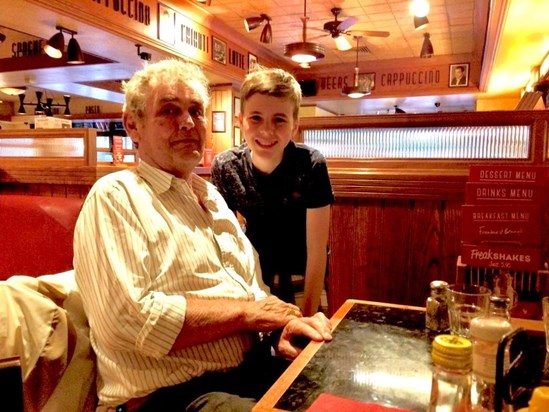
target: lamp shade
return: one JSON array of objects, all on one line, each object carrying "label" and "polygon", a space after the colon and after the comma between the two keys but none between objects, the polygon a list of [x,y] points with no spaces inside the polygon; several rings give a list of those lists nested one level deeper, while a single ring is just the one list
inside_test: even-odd
[{"label": "lamp shade", "polygon": [[429,58],[433,56],[434,55],[434,51],[433,46],[430,39],[430,34],[428,33],[424,33],[424,39],[420,54],[421,59],[422,58]]},{"label": "lamp shade", "polygon": [[47,42],[44,46],[44,50],[47,55],[53,58],[61,58],[64,50],[64,37],[62,31],[60,31],[53,35]]},{"label": "lamp shade", "polygon": [[67,63],[72,64],[81,64],[85,63],[83,58],[83,54],[77,40],[73,37],[72,36],[68,43],[67,52]]},{"label": "lamp shade", "polygon": [[426,27],[429,23],[427,16],[420,17],[414,16],[414,24],[415,30],[420,30]]},{"label": "lamp shade", "polygon": [[352,47],[348,40],[347,39],[344,35],[341,34],[334,38],[336,45],[337,49],[341,51],[346,51],[351,49]]},{"label": "lamp shade", "polygon": [[268,22],[263,29],[260,38],[260,42],[263,43],[272,43],[272,28],[270,22]]},{"label": "lamp shade", "polygon": [[248,31],[249,32],[260,26],[263,20],[261,17],[252,17],[244,19],[244,24],[247,32]]},{"label": "lamp shade", "polygon": [[300,42],[296,43],[292,43],[285,46],[284,51],[285,56],[290,57],[294,61],[298,63],[309,63],[320,59],[325,56],[325,50],[323,46],[319,44],[315,43],[307,42]]}]

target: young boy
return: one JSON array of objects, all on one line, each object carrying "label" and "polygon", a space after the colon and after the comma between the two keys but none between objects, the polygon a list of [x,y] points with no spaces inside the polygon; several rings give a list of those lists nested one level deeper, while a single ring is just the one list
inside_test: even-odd
[{"label": "young boy", "polygon": [[301,89],[295,78],[289,73],[281,69],[262,68],[248,74],[241,88],[241,111],[239,117],[241,132],[247,143],[219,154],[213,162],[211,177],[232,210],[239,213],[246,221],[246,233],[259,255],[264,282],[271,288],[271,292],[287,302],[295,301],[292,275],[304,275],[304,299],[302,309],[304,316],[315,313],[320,306],[327,263],[327,248],[330,219],[330,205],[335,202],[324,156],[315,149],[292,141],[298,130],[298,114],[301,101]]}]

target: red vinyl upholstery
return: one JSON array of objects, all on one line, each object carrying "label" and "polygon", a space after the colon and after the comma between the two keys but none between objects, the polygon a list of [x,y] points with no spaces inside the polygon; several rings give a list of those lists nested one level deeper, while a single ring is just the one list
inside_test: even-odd
[{"label": "red vinyl upholstery", "polygon": [[37,276],[45,274],[52,274],[72,269],[73,251],[73,236],[75,224],[84,199],[23,195],[0,194],[0,280],[4,280],[14,275],[20,275]]}]

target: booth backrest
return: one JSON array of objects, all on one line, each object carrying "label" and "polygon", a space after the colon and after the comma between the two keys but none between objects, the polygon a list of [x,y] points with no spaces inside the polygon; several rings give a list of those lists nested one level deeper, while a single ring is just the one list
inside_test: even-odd
[{"label": "booth backrest", "polygon": [[72,269],[73,261],[73,236],[75,223],[83,203],[83,199],[75,198],[53,197],[26,195],[0,194],[0,281],[15,275],[37,276],[62,272]]}]

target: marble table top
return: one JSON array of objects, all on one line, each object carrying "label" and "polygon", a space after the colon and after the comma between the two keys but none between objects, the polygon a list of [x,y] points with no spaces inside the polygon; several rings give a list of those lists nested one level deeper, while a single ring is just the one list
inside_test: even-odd
[{"label": "marble table top", "polygon": [[[322,345],[278,401],[275,408],[290,411],[305,411],[321,393],[327,393],[346,398],[419,411],[427,410],[430,395],[432,371],[430,351],[432,339],[438,334],[425,328],[424,312],[417,310],[356,303],[349,311],[337,326],[333,334],[333,341]],[[545,370],[544,378],[549,377],[546,359],[544,336],[532,336],[533,346],[539,357],[536,361],[540,368]]]}]

